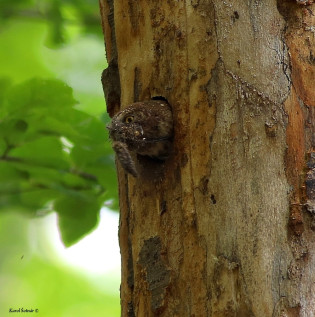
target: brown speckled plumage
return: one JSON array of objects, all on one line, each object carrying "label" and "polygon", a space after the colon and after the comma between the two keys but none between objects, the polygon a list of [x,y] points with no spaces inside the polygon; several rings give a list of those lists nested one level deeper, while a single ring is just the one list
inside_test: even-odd
[{"label": "brown speckled plumage", "polygon": [[157,100],[149,100],[151,101],[138,102],[130,105],[115,115],[112,119],[112,122],[106,127],[109,129],[110,137],[113,141],[113,148],[115,151],[118,159],[126,171],[134,176],[137,176],[136,168],[129,151],[145,156],[161,160],[165,160],[170,153],[171,145],[171,141],[173,133],[173,122],[171,109],[165,101]]}]

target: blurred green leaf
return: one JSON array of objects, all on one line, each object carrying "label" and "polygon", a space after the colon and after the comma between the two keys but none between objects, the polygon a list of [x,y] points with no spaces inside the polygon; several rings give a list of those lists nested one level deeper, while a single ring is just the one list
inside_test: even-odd
[{"label": "blurred green leaf", "polygon": [[[1,27],[0,38],[0,60],[1,62],[0,75],[5,76],[15,83],[37,76],[54,76],[52,71],[48,70],[44,65],[42,59],[42,51],[41,53],[44,38],[47,32],[47,26],[43,20],[30,20],[26,21],[23,19],[9,19],[4,23],[0,20]],[[10,1],[13,3],[16,1]]]},{"label": "blurred green leaf", "polygon": [[22,143],[13,148],[9,152],[10,158],[13,158],[17,160],[26,164],[51,167],[56,169],[56,171],[69,169],[69,165],[67,161],[66,152],[63,151],[60,139],[56,137],[46,136],[43,137],[39,136],[35,140],[28,142]]},{"label": "blurred green leaf", "polygon": [[59,227],[61,231],[62,240],[66,246],[70,246],[83,236],[93,229],[96,225],[98,221],[98,217],[99,213],[100,205],[95,198],[93,194],[88,193],[80,194],[74,193],[73,196],[68,195],[60,198],[55,201],[54,207],[58,214],[58,219]]},{"label": "blurred green leaf", "polygon": [[20,115],[23,113],[31,113],[37,108],[44,108],[43,111],[49,109],[49,111],[54,113],[62,108],[71,107],[77,103],[73,98],[72,93],[72,89],[64,83],[59,80],[51,79],[47,80],[36,78],[30,80],[15,86],[9,91],[8,96],[7,110],[9,115]]},{"label": "blurred green leaf", "polygon": [[7,145],[4,139],[0,139],[0,156],[3,156],[7,148]]},{"label": "blurred green leaf", "polygon": [[0,170],[2,177],[0,175],[0,208],[11,206],[16,208],[25,213],[34,215],[40,209],[51,210],[53,205],[59,216],[59,224],[63,241],[68,247],[95,227],[100,209],[106,201],[113,199],[116,194],[116,182],[111,151],[107,133],[103,123],[94,117],[74,108],[75,102],[70,88],[59,80],[45,80],[36,78],[3,90],[3,100],[4,108],[1,114],[0,123]]}]

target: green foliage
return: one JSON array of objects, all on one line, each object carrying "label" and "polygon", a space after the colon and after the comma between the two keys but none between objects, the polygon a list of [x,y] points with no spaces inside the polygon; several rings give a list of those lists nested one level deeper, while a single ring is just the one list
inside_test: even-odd
[{"label": "green foliage", "polygon": [[[70,317],[105,316],[107,317],[120,316],[119,295],[107,292],[103,292],[92,284],[85,278],[67,268],[50,264],[37,257],[33,257],[30,261],[25,257],[16,259],[20,262],[20,266],[16,269],[15,276],[8,274],[4,275],[3,273],[7,273],[8,269],[2,269],[1,277],[6,286],[1,298],[0,299],[0,309],[2,316],[9,316],[13,314],[6,314],[10,308],[15,309],[22,307],[25,309],[38,309],[38,313],[30,313],[26,315],[35,315],[48,317],[65,316]],[[115,293],[118,293],[118,286],[117,289]]]},{"label": "green foliage", "polygon": [[94,0],[13,0],[0,0],[0,23],[4,23],[9,19],[23,16],[23,17],[43,19],[46,20],[50,28],[49,37],[46,43],[47,44],[52,47],[56,47],[67,42],[68,36],[66,29],[69,24],[80,24],[83,33],[96,35],[102,38],[102,33],[100,27],[100,18],[98,10],[98,2]]},{"label": "green foliage", "polygon": [[[61,262],[52,245],[45,241],[48,237],[42,235],[41,240],[43,251],[35,241],[41,238],[33,231],[36,227],[22,217],[18,214],[9,213],[0,215],[0,244],[1,248],[0,271],[0,279],[3,284],[0,299],[0,316],[11,316],[9,309],[17,309],[21,307],[25,309],[38,309],[38,313],[30,313],[25,315],[32,316],[56,317],[60,316],[69,317],[104,316],[109,317],[120,316],[119,297],[119,287],[118,276],[114,279],[112,275],[97,276],[97,284],[92,276],[86,276]],[[29,244],[30,236],[33,243]]]},{"label": "green foliage", "polygon": [[69,246],[94,228],[97,223],[99,211],[105,202],[114,197],[114,193],[112,188],[116,188],[112,156],[108,136],[103,123],[94,117],[74,108],[76,102],[73,98],[71,88],[59,80],[32,79],[17,85],[10,85],[9,80],[1,79],[0,84],[1,106],[0,121],[0,208],[8,210],[16,209],[32,215],[38,214],[38,210],[50,211],[55,210],[58,214],[62,239],[65,245]]},{"label": "green foliage", "polygon": [[[53,210],[57,212],[60,235],[65,245],[69,246],[92,230],[98,220],[100,207],[112,201],[111,208],[117,207],[117,187],[112,153],[104,123],[110,119],[105,114],[105,105],[100,80],[101,71],[106,65],[98,4],[97,0],[0,0],[0,210],[0,279],[5,286],[0,297],[0,317],[9,315],[9,308],[39,308],[39,316],[119,316],[119,274],[114,274],[101,276],[97,274],[95,278],[99,282],[96,287],[84,271],[73,272],[73,268],[63,265],[55,250],[56,246],[51,245],[52,233],[43,224],[48,218],[39,219],[24,216],[42,216]],[[95,252],[110,252],[101,246],[94,245]],[[105,286],[107,290],[101,290],[98,285]]]}]

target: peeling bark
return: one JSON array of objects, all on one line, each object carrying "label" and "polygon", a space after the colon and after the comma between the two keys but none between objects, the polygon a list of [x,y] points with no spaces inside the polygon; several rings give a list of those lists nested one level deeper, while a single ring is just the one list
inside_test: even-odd
[{"label": "peeling bark", "polygon": [[119,234],[122,258],[121,306],[123,316],[239,316],[272,317],[315,316],[315,85],[315,22],[315,5],[300,5],[294,0],[240,1],[193,0],[189,1],[118,1],[100,0],[100,5],[108,59],[117,65],[116,76],[107,76],[105,90],[113,91],[119,96],[112,99],[106,95],[110,116],[132,102],[158,97],[167,99],[173,110],[175,136],[172,155],[163,163],[138,161],[150,171],[137,179],[128,176],[119,167],[118,172],[121,216]]}]

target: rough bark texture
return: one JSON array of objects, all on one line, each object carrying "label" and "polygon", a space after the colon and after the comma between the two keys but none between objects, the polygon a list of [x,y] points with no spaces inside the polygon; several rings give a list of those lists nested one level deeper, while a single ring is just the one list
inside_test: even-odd
[{"label": "rough bark texture", "polygon": [[[122,258],[122,275],[121,294],[122,316],[240,316],[271,317],[315,316],[315,103],[315,5],[303,6],[289,0],[244,1],[198,0],[182,1],[100,0],[107,55],[108,59],[116,61],[115,79],[118,85],[106,84],[109,94],[119,86],[121,109],[132,102],[162,96],[168,100],[173,110],[175,135],[173,154],[164,164],[147,160],[138,162],[138,168],[151,171],[138,179],[126,175],[122,169],[118,169],[121,217],[119,234]],[[118,110],[116,106],[110,106],[110,114]]]}]

